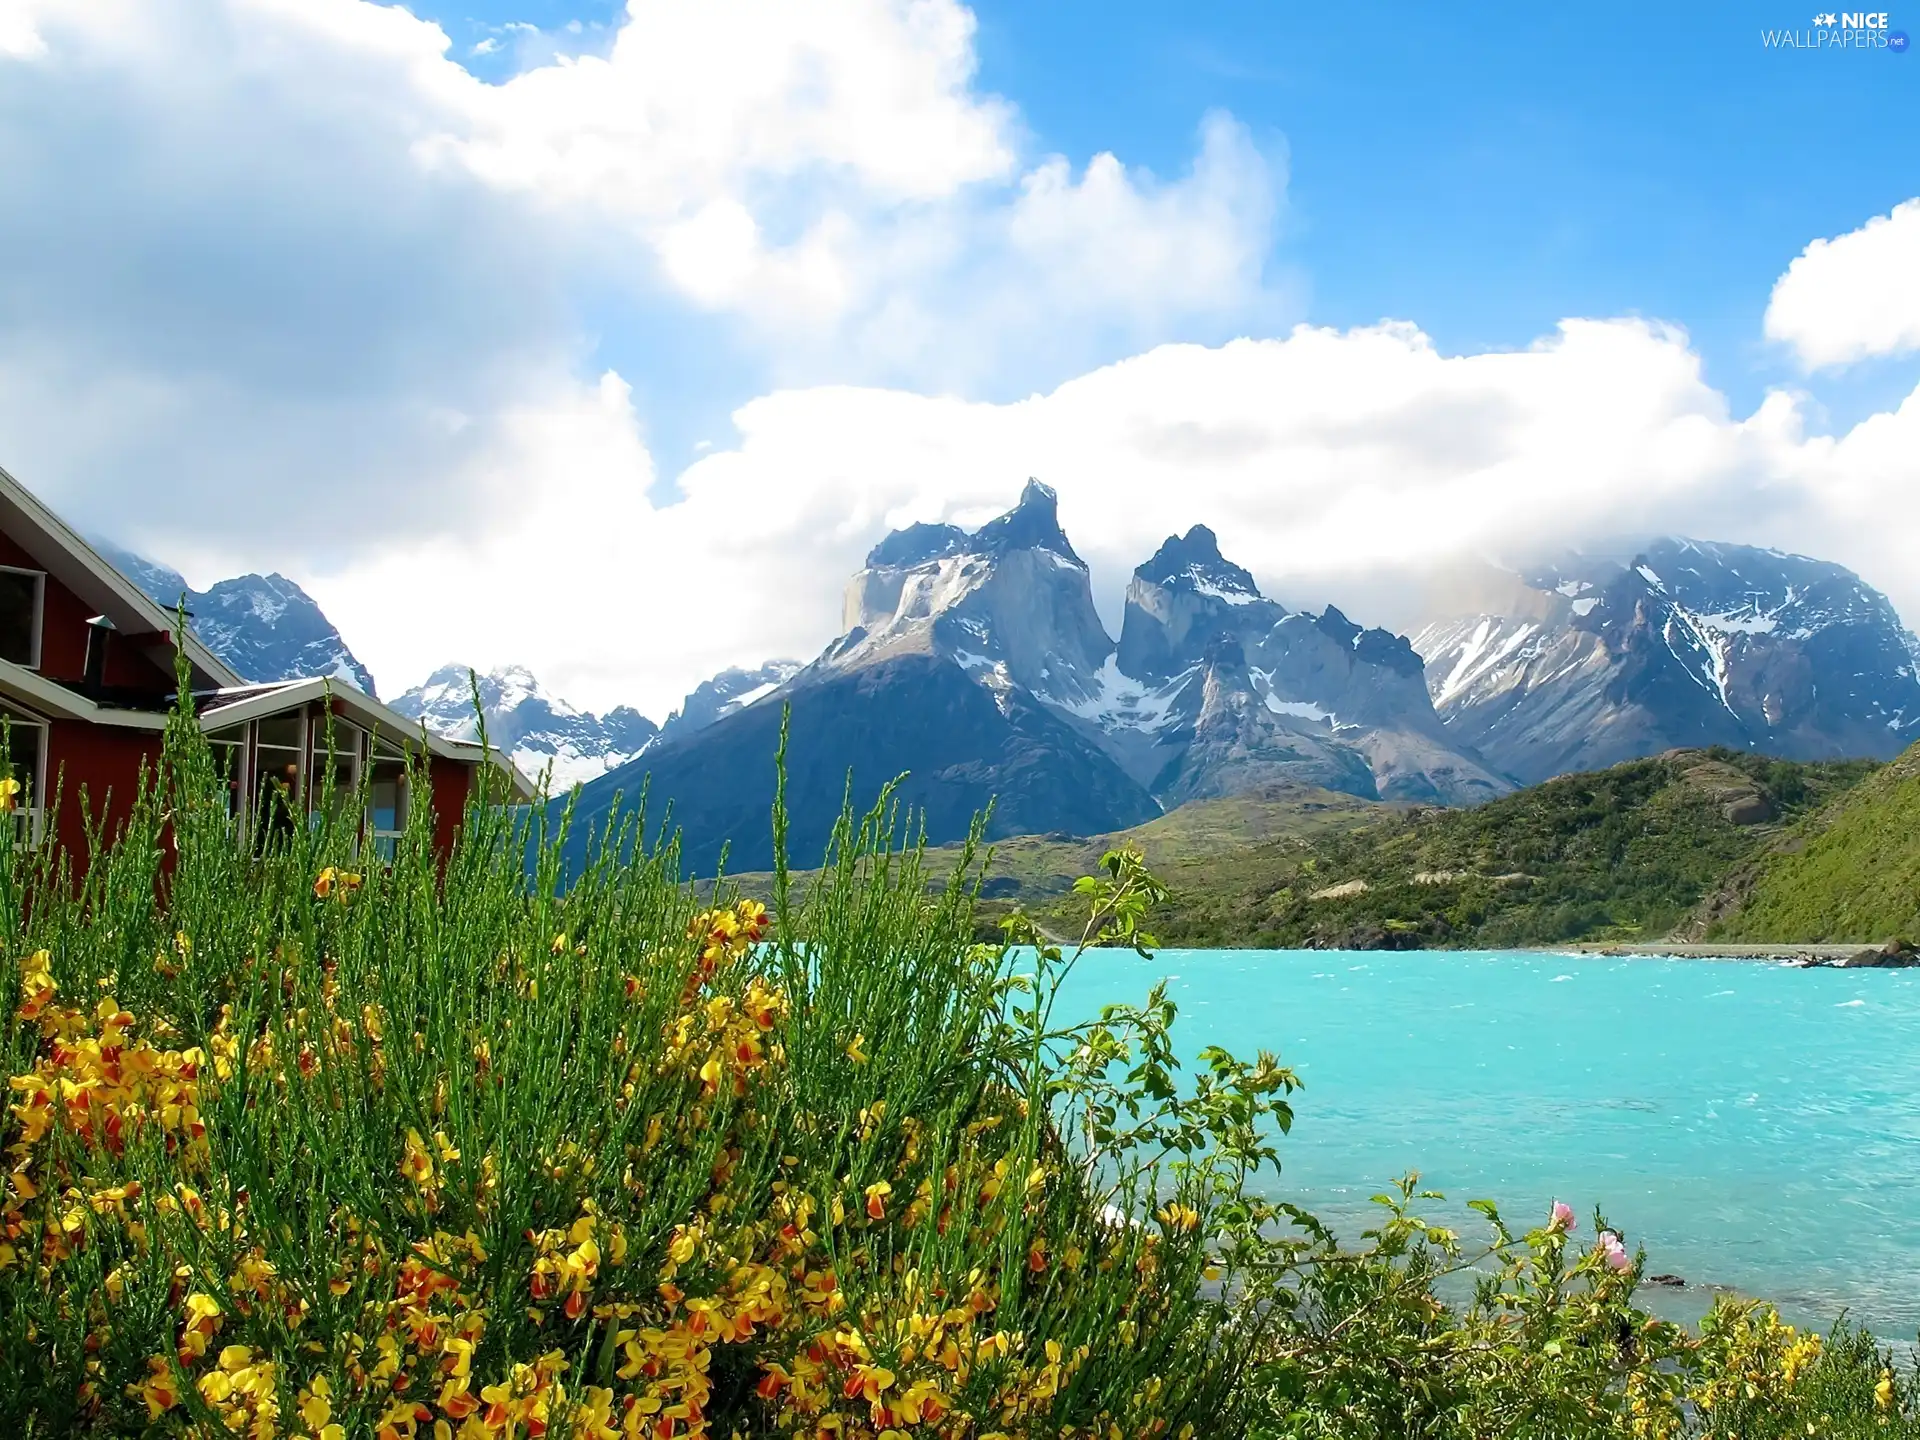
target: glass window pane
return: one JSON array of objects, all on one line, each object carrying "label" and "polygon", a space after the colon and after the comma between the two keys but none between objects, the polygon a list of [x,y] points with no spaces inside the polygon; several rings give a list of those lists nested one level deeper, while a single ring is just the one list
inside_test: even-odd
[{"label": "glass window pane", "polygon": [[42,578],[35,573],[15,570],[0,570],[0,658],[28,667],[35,663],[34,640]]},{"label": "glass window pane", "polygon": [[390,762],[375,762],[369,788],[369,825],[376,835],[391,835],[405,829],[407,810],[407,779],[404,767]]},{"label": "glass window pane", "polygon": [[224,792],[229,816],[237,814],[241,787],[241,766],[244,750],[241,744],[209,736],[209,749],[215,775]]},{"label": "glass window pane", "polygon": [[272,746],[298,750],[304,744],[304,728],[303,717],[297,713],[271,716],[258,721],[258,740],[261,747]]},{"label": "glass window pane", "polygon": [[329,725],[323,718],[314,727],[314,776],[310,796],[313,806],[318,807],[329,783],[333,793],[333,805],[336,809],[351,800],[358,786],[360,762],[365,733],[358,727],[336,719]]},{"label": "glass window pane", "polygon": [[21,787],[14,797],[16,807],[31,807],[40,804],[36,793],[45,731],[38,723],[9,715],[5,717],[8,754],[13,777]]}]

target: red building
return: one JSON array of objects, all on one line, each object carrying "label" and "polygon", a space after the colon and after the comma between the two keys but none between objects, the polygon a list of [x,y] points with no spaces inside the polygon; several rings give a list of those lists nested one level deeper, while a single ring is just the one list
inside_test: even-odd
[{"label": "red building", "polygon": [[[5,471],[0,469],[0,715],[8,724],[19,836],[28,844],[43,842],[51,823],[68,853],[83,863],[87,818],[114,834],[129,812],[144,767],[157,761],[164,729],[177,693],[174,617],[142,592]],[[185,645],[198,717],[230,790],[235,815],[252,825],[275,823],[319,804],[325,767],[332,765],[336,791],[368,783],[370,840],[376,851],[390,847],[414,805],[430,805],[438,846],[450,849],[469,792],[487,770],[513,798],[531,798],[531,787],[505,759],[476,745],[433,735],[338,678],[248,684],[189,633]],[[423,748],[429,793],[422,795],[407,757]]]}]

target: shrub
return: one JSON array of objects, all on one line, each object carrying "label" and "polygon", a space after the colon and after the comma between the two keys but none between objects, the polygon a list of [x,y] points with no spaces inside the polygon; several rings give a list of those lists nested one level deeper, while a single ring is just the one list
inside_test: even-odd
[{"label": "shrub", "polygon": [[[1814,1350],[1759,1311],[1720,1311],[1697,1340],[1632,1308],[1636,1266],[1618,1242],[1575,1243],[1568,1215],[1518,1237],[1486,1206],[1494,1240],[1479,1252],[1416,1216],[1413,1181],[1382,1197],[1382,1223],[1349,1250],[1308,1213],[1267,1197],[1296,1079],[1267,1054],[1245,1063],[1214,1049],[1182,1077],[1164,990],[1086,1021],[1055,1014],[1061,979],[1091,944],[1150,944],[1141,924],[1160,887],[1124,853],[1078,887],[1087,916],[1080,943],[1063,951],[1015,920],[992,945],[972,936],[981,857],[969,846],[950,884],[929,888],[919,851],[895,852],[893,810],[842,819],[826,866],[801,897],[779,873],[771,906],[683,883],[673,842],[640,846],[644,811],[605,826],[582,872],[562,878],[558,845],[567,823],[470,804],[453,855],[436,856],[421,806],[389,864],[364,857],[351,803],[252,847],[236,834],[185,702],[124,833],[97,847],[77,888],[55,852],[0,853],[0,916],[14,959],[1,992],[9,1084],[0,1244],[0,1428],[8,1435],[610,1436],[1077,1437],[1400,1435],[1767,1433],[1756,1415],[1850,1416],[1880,1433],[1913,1404],[1911,1384],[1868,1339],[1845,1331]],[[1439,1290],[1475,1276],[1472,1301],[1451,1309]]]}]

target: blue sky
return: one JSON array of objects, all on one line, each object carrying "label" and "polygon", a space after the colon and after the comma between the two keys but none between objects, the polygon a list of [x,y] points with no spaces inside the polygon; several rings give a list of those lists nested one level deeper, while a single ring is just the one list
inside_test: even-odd
[{"label": "blue sky", "polygon": [[[1288,157],[1288,199],[1271,258],[1304,278],[1311,322],[1342,327],[1410,318],[1452,352],[1524,346],[1567,316],[1649,316],[1685,325],[1705,359],[1708,377],[1743,412],[1796,370],[1760,333],[1770,285],[1812,236],[1838,234],[1920,191],[1920,54],[1782,53],[1759,44],[1762,28],[1805,27],[1809,15],[1785,0],[1741,4],[1564,6],[1325,5],[983,0],[975,6],[980,87],[1015,101],[1037,148],[1082,164],[1102,150],[1169,176],[1188,163],[1201,116],[1224,108]],[[416,8],[446,26],[469,68],[492,80],[514,71],[512,49],[475,57],[471,48],[515,21],[546,32],[535,51],[604,47],[624,7],[607,0],[511,0],[487,4],[433,1]],[[1920,365],[1904,359],[1820,382],[1825,424],[1845,424],[1911,390]]]},{"label": "blue sky", "polygon": [[1920,55],[1766,50],[1763,28],[1808,29],[1812,13],[1772,0],[1738,6],[1460,7],[874,0],[336,0],[6,0],[0,28],[0,460],[81,526],[175,565],[195,584],[277,569],[310,589],[388,690],[450,662],[526,665],[578,704],[632,703],[657,716],[722,666],[813,654],[837,632],[841,586],[888,527],[917,520],[981,521],[1035,475],[1051,482],[1110,624],[1129,572],[1169,534],[1203,521],[1274,596],[1412,630],[1433,613],[1436,575],[1630,534],[1675,533],[1791,548],[1848,563],[1920,618]]}]

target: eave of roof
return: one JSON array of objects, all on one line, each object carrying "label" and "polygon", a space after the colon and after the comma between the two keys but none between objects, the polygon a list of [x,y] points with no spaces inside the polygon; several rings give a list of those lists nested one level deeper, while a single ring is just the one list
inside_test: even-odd
[{"label": "eave of roof", "polygon": [[198,716],[202,730],[210,731],[238,725],[308,703],[331,699],[353,720],[386,736],[424,742],[429,753],[468,764],[494,763],[507,777],[517,796],[526,801],[535,798],[535,788],[501,751],[435,734],[348,683],[329,677],[315,677],[268,684],[231,687],[231,699],[224,690],[208,697]]},{"label": "eave of roof", "polygon": [[[13,522],[9,527],[33,530],[54,553],[33,552],[54,576],[89,604],[98,606],[124,632],[173,632],[177,617],[147,596],[5,469],[0,467],[0,518]],[[192,665],[216,685],[239,685],[243,680],[189,631],[184,645]]]},{"label": "eave of roof", "polygon": [[164,731],[167,721],[166,713],[104,706],[34,671],[0,659],[0,694],[47,717],[153,732]]}]

